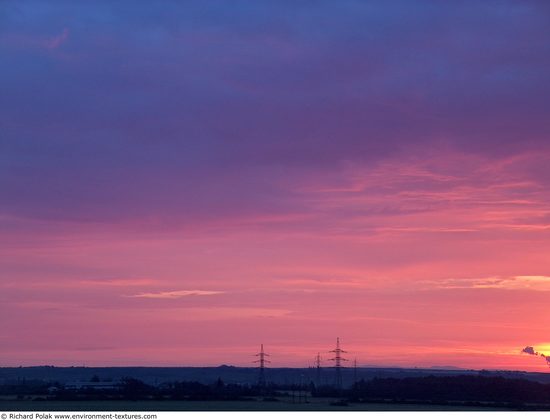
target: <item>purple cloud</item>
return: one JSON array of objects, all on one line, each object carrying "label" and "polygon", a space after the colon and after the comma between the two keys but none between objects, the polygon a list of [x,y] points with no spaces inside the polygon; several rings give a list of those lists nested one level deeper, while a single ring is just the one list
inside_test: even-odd
[{"label": "purple cloud", "polygon": [[[292,195],[279,187],[287,172],[335,169],[347,161],[370,166],[385,159],[418,156],[445,148],[492,158],[547,149],[548,120],[546,116],[550,94],[548,8],[539,2],[488,4],[469,2],[450,5],[432,1],[386,3],[382,2],[307,3],[267,2],[206,3],[198,2],[168,3],[162,7],[107,2],[77,3],[8,2],[3,10],[0,51],[6,62],[2,69],[0,191],[6,199],[0,206],[1,212],[48,219],[109,220],[163,216],[165,210],[191,218],[240,212],[244,214],[296,212],[296,204],[288,205]],[[12,41],[19,38],[48,40],[48,54]]]}]

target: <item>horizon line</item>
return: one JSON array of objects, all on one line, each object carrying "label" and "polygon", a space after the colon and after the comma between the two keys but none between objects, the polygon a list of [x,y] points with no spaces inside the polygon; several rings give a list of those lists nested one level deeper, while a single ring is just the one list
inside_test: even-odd
[{"label": "horizon line", "polygon": [[[20,369],[39,368],[74,369],[78,368],[93,369],[108,369],[131,368],[160,369],[213,369],[225,367],[232,368],[257,370],[258,366],[245,366],[224,364],[213,366],[202,366],[182,365],[162,366],[140,365],[93,366],[81,365],[51,365],[46,364],[42,365],[0,366],[0,369]],[[449,371],[468,371],[481,372],[485,371],[496,372],[514,372],[529,373],[550,374],[550,372],[536,371],[531,371],[512,369],[478,368],[464,368],[453,366],[410,367],[379,365],[363,365],[358,367],[350,366],[341,366],[342,369],[389,369],[412,370]],[[277,367],[270,367],[265,369],[296,369],[301,370],[316,369],[316,366],[297,367],[287,366],[279,366]],[[333,369],[336,367],[331,365],[329,366],[321,366],[322,369]]]}]

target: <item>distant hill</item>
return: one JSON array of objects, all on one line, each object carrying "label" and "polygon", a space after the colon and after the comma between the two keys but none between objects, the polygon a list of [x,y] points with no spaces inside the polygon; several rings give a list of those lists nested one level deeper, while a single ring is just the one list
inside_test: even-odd
[{"label": "distant hill", "polygon": [[428,369],[439,370],[466,370],[464,369],[459,367],[451,366],[432,366]]},{"label": "distant hill", "polygon": [[[24,367],[6,367],[0,368],[0,384],[12,383],[16,381],[37,380],[64,383],[79,381],[88,381],[94,377],[102,381],[118,381],[122,378],[129,377],[135,378],[152,385],[158,385],[166,382],[183,381],[195,381],[206,384],[210,384],[221,378],[225,383],[244,384],[255,384],[258,379],[258,368],[222,365],[217,367],[62,367],[46,366]],[[550,373],[536,373],[516,371],[465,370],[452,367],[441,366],[430,369],[421,369],[358,367],[356,371],[352,368],[342,368],[343,387],[350,387],[355,380],[368,380],[376,378],[407,378],[422,377],[430,375],[439,376],[471,375],[498,376],[515,379],[523,379],[545,383],[550,383]],[[332,385],[335,380],[334,368],[326,367],[321,369],[319,379],[315,368],[272,368],[266,369],[266,381],[284,385],[314,382],[318,385]]]}]

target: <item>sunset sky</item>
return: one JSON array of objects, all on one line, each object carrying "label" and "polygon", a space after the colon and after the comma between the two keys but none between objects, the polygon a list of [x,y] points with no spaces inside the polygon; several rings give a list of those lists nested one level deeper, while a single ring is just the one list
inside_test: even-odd
[{"label": "sunset sky", "polygon": [[332,1],[282,0],[214,1],[5,1],[0,2],[0,365],[139,365],[162,366],[234,364],[250,367],[262,342],[274,366],[308,366],[319,351],[326,360],[339,335],[342,345],[360,365],[417,367],[446,366],[550,371],[544,359],[520,353],[525,345],[550,353],[550,3],[546,1]]}]

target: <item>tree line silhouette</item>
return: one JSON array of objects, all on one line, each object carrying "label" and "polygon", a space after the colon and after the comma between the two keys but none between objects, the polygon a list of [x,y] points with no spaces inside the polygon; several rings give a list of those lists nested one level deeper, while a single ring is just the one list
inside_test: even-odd
[{"label": "tree line silhouette", "polygon": [[[36,380],[32,381],[21,381],[0,385],[0,395],[16,395],[20,399],[63,400],[156,400],[223,401],[261,399],[275,401],[279,398],[297,397],[304,402],[308,402],[308,398],[323,397],[337,398],[342,404],[375,402],[468,405],[489,405],[513,407],[530,407],[539,406],[550,407],[550,385],[523,379],[513,379],[497,376],[475,375],[460,375],[456,376],[434,376],[399,378],[376,378],[367,381],[363,380],[357,382],[350,388],[340,389],[330,386],[317,387],[313,382],[306,384],[281,384],[269,383],[264,386],[226,383],[220,378],[210,385],[194,381],[178,381],[152,385],[131,377],[126,377],[109,388],[100,389],[90,386],[76,389],[66,387],[60,383]],[[97,381],[96,377],[89,382]]]}]

